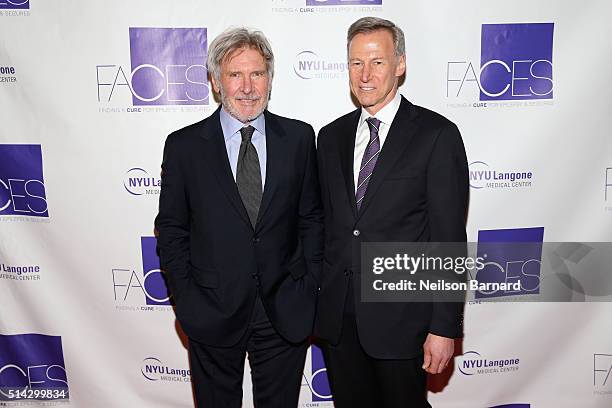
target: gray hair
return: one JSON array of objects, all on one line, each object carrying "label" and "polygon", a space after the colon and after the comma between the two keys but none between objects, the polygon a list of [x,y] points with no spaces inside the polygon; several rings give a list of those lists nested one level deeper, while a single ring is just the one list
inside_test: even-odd
[{"label": "gray hair", "polygon": [[391,33],[394,44],[395,55],[398,57],[405,55],[405,39],[403,31],[391,21],[376,17],[363,17],[354,22],[348,29],[347,38],[347,53],[352,40],[357,34],[368,33],[380,30],[386,30]]},{"label": "gray hair", "polygon": [[257,50],[263,57],[266,62],[267,71],[270,79],[272,78],[274,69],[274,58],[271,46],[263,32],[242,27],[228,29],[215,38],[210,45],[207,60],[207,69],[211,76],[218,82],[220,82],[221,70],[221,64],[230,54],[236,50],[243,48],[249,48]]}]

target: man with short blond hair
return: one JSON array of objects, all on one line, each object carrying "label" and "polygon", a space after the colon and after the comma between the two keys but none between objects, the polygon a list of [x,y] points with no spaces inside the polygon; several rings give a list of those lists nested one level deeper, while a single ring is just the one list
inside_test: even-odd
[{"label": "man with short blond hair", "polygon": [[460,303],[361,303],[361,242],[462,242],[466,241],[465,224],[469,188],[466,156],[460,134],[455,124],[440,115],[411,103],[398,93],[398,84],[407,69],[403,31],[390,21],[373,17],[358,19],[348,30],[347,42],[350,88],[361,107],[322,128],[318,138],[318,159],[324,211],[325,235],[324,261],[317,315],[316,335],[324,340],[324,354],[336,408],[376,407],[381,408],[430,407],[426,399],[426,373],[436,374],[444,370],[453,354],[454,340],[462,332]]}]

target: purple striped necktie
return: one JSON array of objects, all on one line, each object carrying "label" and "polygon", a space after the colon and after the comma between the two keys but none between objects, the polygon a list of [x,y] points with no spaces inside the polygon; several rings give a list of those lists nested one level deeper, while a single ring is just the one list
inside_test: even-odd
[{"label": "purple striped necktie", "polygon": [[363,201],[367,188],[378,158],[381,149],[379,137],[379,130],[381,121],[371,116],[370,118],[366,119],[370,132],[370,141],[364,153],[359,171],[358,184],[356,191],[356,199],[357,209],[359,210]]}]

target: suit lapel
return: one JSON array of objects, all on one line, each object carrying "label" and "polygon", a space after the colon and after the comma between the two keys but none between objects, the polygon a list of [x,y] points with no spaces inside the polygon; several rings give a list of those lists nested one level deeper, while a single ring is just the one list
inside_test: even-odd
[{"label": "suit lapel", "polygon": [[209,148],[204,149],[205,161],[217,179],[222,190],[234,208],[249,226],[251,225],[247,212],[243,204],[235,181],[232,173],[227,152],[223,133],[220,121],[220,107],[204,122],[203,138],[208,142]]},{"label": "suit lapel", "polygon": [[357,109],[350,117],[350,124],[339,137],[339,142],[340,158],[343,176],[344,176],[346,190],[351,209],[355,218],[357,218],[357,211],[355,194],[354,171],[354,154],[356,133],[358,125],[361,109]]},{"label": "suit lapel", "polygon": [[416,124],[412,119],[412,113],[411,104],[402,96],[400,107],[393,121],[368,185],[358,216],[360,218],[367,209],[378,189],[380,187],[386,176],[398,159],[403,155],[405,150],[408,146],[417,128]]},{"label": "suit lapel", "polygon": [[284,170],[283,165],[283,157],[285,157],[284,151],[285,147],[284,132],[273,115],[267,111],[264,111],[265,119],[266,145],[266,154],[267,158],[265,184],[261,203],[258,215],[258,219],[256,225],[256,231],[260,228],[262,221],[276,191],[281,177]]}]

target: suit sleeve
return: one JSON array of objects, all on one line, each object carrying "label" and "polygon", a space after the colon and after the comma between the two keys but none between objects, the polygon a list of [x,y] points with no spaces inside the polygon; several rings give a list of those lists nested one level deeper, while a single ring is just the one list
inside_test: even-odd
[{"label": "suit sleeve", "polygon": [[[469,194],[469,184],[467,160],[464,147],[459,130],[453,123],[449,123],[441,129],[437,137],[428,166],[427,185],[427,206],[431,242],[466,242],[466,237],[465,225]],[[462,336],[463,316],[463,303],[450,303],[434,302],[433,307],[433,313],[428,332],[445,337],[454,338]],[[466,254],[456,254],[462,257]]]},{"label": "suit sleeve", "polygon": [[305,259],[306,259],[309,271],[317,283],[320,283],[320,278],[322,266],[323,248],[323,212],[321,202],[316,153],[314,131],[311,126],[308,126],[307,139],[306,143],[307,155],[303,182],[299,205],[299,214],[298,225],[303,246]]},{"label": "suit sleeve", "polygon": [[167,139],[165,144],[162,164],[161,189],[159,204],[159,212],[154,223],[158,234],[157,245],[162,269],[166,274],[171,291],[176,300],[189,282],[190,236],[188,200],[184,174],[181,167],[181,159],[177,144],[178,134],[171,134]]}]

